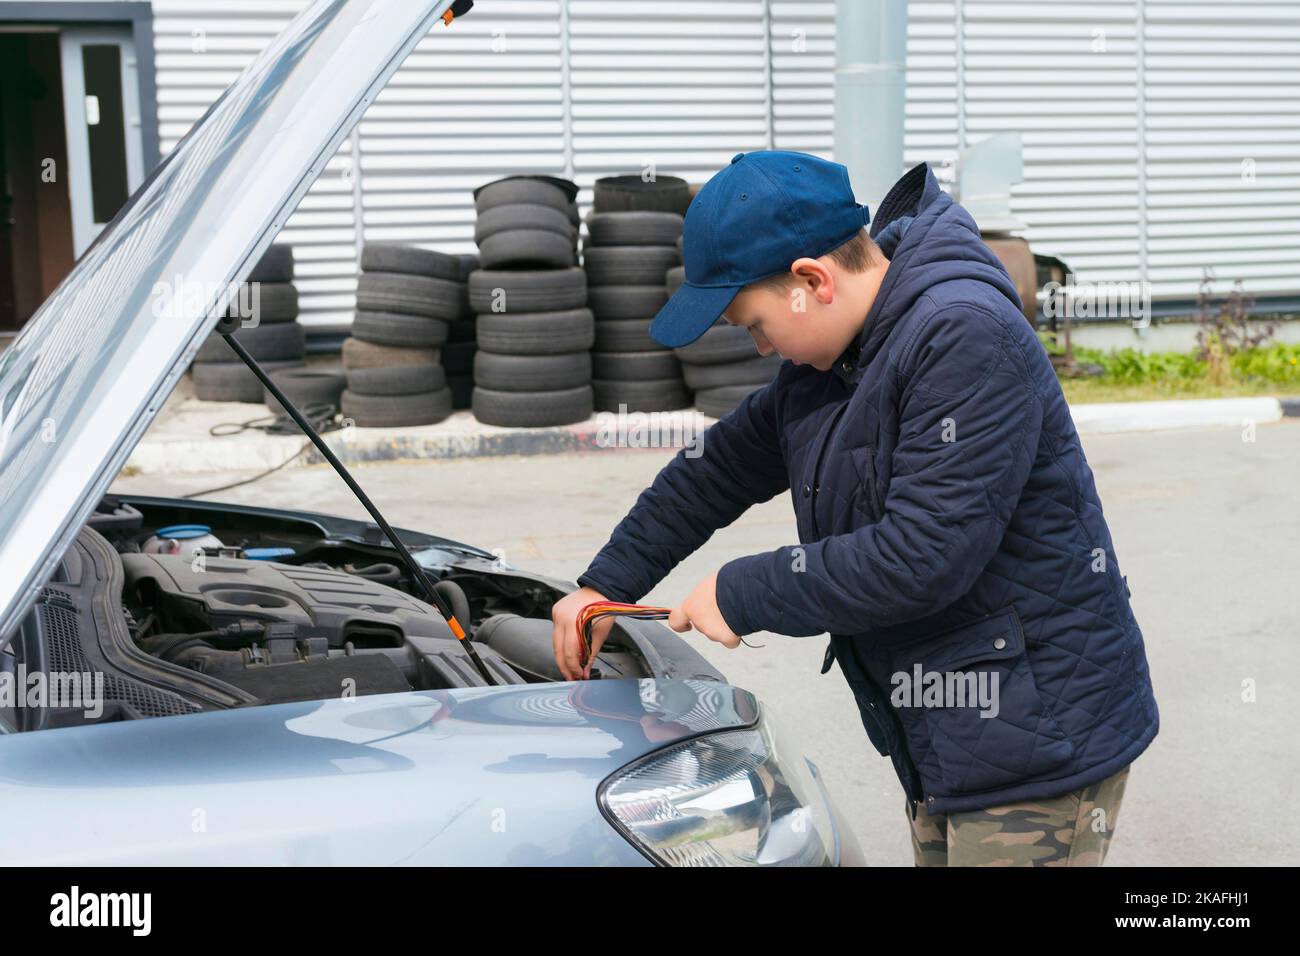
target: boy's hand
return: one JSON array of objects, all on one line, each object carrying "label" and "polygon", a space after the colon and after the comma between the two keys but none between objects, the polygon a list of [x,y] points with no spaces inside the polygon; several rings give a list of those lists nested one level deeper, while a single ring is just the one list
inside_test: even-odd
[{"label": "boy's hand", "polygon": [[684,602],[671,610],[666,624],[675,631],[684,632],[693,628],[711,640],[733,649],[739,646],[741,638],[732,631],[723,618],[716,601],[716,586],[717,572],[700,582]]},{"label": "boy's hand", "polygon": [[552,613],[553,627],[553,651],[558,668],[566,680],[586,679],[597,654],[608,636],[615,621],[615,617],[605,617],[592,625],[592,652],[585,669],[580,663],[580,650],[583,640],[576,627],[577,614],[586,605],[596,601],[610,601],[607,597],[589,586],[572,592],[553,605]]}]

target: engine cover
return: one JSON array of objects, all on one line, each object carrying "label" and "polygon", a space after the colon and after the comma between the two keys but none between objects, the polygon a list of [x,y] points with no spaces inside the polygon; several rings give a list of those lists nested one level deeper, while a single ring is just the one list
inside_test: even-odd
[{"label": "engine cover", "polygon": [[201,570],[193,568],[190,557],[152,554],[123,554],[127,597],[156,610],[165,630],[179,632],[209,630],[242,621],[292,624],[327,638],[331,647],[341,647],[351,640],[356,647],[401,647],[404,638],[456,640],[447,623],[436,610],[402,591],[344,572],[268,562],[207,557]]}]

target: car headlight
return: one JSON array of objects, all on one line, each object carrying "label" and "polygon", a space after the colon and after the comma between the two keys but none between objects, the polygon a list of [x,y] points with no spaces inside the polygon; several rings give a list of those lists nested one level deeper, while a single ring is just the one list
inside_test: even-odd
[{"label": "car headlight", "polygon": [[804,757],[783,757],[771,723],[762,719],[755,727],[702,736],[657,752],[609,777],[599,792],[599,800],[606,813],[631,842],[658,862],[673,866],[823,866],[837,863],[836,836],[822,792]]}]

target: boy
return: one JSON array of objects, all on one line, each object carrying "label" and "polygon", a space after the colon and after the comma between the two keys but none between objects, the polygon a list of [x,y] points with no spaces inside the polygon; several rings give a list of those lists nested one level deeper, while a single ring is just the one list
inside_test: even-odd
[{"label": "boy", "polygon": [[786,358],[775,377],[703,434],[700,449],[680,452],[646,489],[553,615],[556,659],[567,678],[580,678],[575,612],[590,600],[638,601],[681,560],[755,504],[790,489],[801,544],[732,560],[698,585],[668,620],[675,631],[695,630],[729,648],[756,630],[794,636],[831,634],[823,674],[838,659],[874,748],[891,759],[905,793],[916,865],[1100,865],[1113,832],[1129,765],[1158,733],[1158,717],[1143,646],[1089,467],[1050,361],[1024,315],[1014,286],[966,211],[944,194],[926,165],[918,165],[891,187],[867,236],[868,210],[855,203],[845,167],[797,152],[766,151],[737,155],[692,200],[684,225],[685,284],[655,317],[650,333],[665,346],[681,347],[705,332],[719,315],[749,330],[760,353]]}]

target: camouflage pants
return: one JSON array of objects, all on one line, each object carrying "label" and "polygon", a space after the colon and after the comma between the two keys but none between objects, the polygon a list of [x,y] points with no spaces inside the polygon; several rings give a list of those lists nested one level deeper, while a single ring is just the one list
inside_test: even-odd
[{"label": "camouflage pants", "polygon": [[1130,767],[1126,767],[1114,775],[1089,786],[1050,799],[1009,804],[985,809],[947,814],[927,814],[922,803],[918,808],[916,819],[912,820],[910,803],[906,808],[911,827],[915,866],[1101,866],[1114,831]]}]

